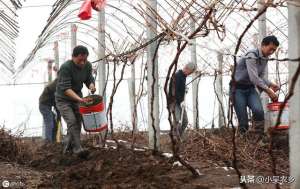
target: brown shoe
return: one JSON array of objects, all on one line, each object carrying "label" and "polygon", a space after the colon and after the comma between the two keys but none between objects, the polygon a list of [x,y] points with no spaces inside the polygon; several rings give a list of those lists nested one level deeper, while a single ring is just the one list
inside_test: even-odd
[{"label": "brown shoe", "polygon": [[250,132],[260,134],[264,134],[264,121],[254,121],[253,120],[252,125],[249,130]]}]

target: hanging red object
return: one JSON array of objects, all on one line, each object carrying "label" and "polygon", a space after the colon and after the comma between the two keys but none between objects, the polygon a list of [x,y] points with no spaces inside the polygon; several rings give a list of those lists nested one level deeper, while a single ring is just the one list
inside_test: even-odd
[{"label": "hanging red object", "polygon": [[97,11],[99,11],[104,8],[106,4],[106,0],[93,0],[91,1],[92,7],[93,9]]},{"label": "hanging red object", "polygon": [[80,17],[81,20],[87,20],[91,18],[92,14],[92,0],[85,0],[81,7],[79,12],[78,17]]}]

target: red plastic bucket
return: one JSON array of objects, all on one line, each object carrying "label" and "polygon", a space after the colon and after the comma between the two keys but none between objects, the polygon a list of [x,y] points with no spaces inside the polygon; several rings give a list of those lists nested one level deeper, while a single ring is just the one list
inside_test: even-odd
[{"label": "red plastic bucket", "polygon": [[91,18],[92,14],[92,9],[91,0],[85,0],[82,5],[79,11],[78,18],[79,16],[81,20],[87,20]]},{"label": "red plastic bucket", "polygon": [[80,113],[82,114],[86,114],[94,112],[100,112],[104,111],[104,102],[101,102],[101,103],[91,106],[88,107],[80,106]]},{"label": "red plastic bucket", "polygon": [[91,3],[93,9],[97,11],[98,11],[102,10],[105,6],[106,4],[106,0],[92,0]]},{"label": "red plastic bucket", "polygon": [[[269,114],[270,118],[269,116],[271,127],[272,129],[281,130],[285,130],[289,128],[289,119],[288,104],[287,104],[284,106],[283,102],[273,102],[268,104],[267,107]],[[278,116],[281,109],[283,109],[283,111],[281,117],[281,123],[276,127],[275,127],[277,119]]]},{"label": "red plastic bucket", "polygon": [[[104,103],[102,100],[98,103],[93,105],[87,106],[80,105],[79,110],[82,116],[83,122],[84,127],[85,131],[90,132],[99,132],[104,131],[108,128],[105,110],[104,107]],[[95,98],[102,98],[101,96],[97,95],[92,95],[94,99]],[[85,98],[88,98],[92,96],[89,96]]]}]

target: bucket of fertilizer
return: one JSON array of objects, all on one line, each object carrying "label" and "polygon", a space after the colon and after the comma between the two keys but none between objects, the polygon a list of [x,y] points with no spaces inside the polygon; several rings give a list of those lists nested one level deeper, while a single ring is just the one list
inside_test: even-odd
[{"label": "bucket of fertilizer", "polygon": [[85,131],[90,132],[97,132],[106,131],[108,126],[107,127],[107,122],[104,103],[102,96],[96,95],[90,95],[84,98],[89,100],[87,101],[89,102],[81,103],[80,102],[79,110],[81,114],[83,119],[83,123]]},{"label": "bucket of fertilizer", "polygon": [[[269,117],[271,126],[272,129],[280,130],[284,130],[289,128],[289,121],[288,106],[286,103],[285,107],[283,102],[272,102],[274,103],[269,103],[267,106],[268,111],[270,118]],[[275,127],[277,119],[278,116],[281,109],[283,109],[283,111],[281,117],[281,123],[276,127]]]}]

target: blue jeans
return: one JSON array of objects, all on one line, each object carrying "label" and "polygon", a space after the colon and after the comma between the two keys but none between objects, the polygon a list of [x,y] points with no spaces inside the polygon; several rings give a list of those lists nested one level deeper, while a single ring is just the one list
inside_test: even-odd
[{"label": "blue jeans", "polygon": [[248,116],[247,107],[249,107],[252,112],[254,121],[264,121],[264,112],[262,104],[259,95],[254,87],[246,89],[236,89],[233,97],[233,92],[231,88],[230,92],[230,96],[234,103],[234,108],[237,115],[238,120],[239,124],[239,129],[242,133],[247,131],[249,127],[248,120]]},{"label": "blue jeans", "polygon": [[52,107],[47,105],[41,104],[39,104],[39,109],[43,117],[43,119],[45,126],[45,130],[46,140],[50,142],[55,142],[54,138],[55,131],[54,133],[55,122],[53,113],[51,109]]}]

